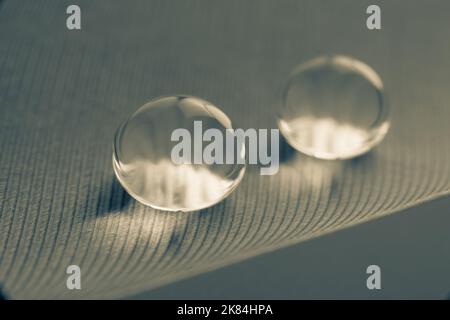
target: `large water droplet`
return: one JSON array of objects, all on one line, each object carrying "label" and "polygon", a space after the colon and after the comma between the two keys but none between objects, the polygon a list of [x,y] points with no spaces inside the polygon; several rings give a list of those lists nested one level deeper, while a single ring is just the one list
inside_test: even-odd
[{"label": "large water droplet", "polygon": [[[171,211],[194,211],[214,205],[223,199],[235,189],[243,177],[245,170],[245,160],[239,164],[237,160],[232,164],[208,164],[203,161],[195,163],[194,159],[190,162],[183,163],[175,162],[172,158],[172,150],[180,141],[172,141],[172,133],[177,129],[186,129],[190,136],[190,155],[202,157],[201,149],[195,150],[203,132],[211,128],[220,130],[225,137],[226,131],[232,129],[231,121],[221,110],[210,103],[199,98],[186,96],[172,96],[157,99],[149,102],[140,108],[125,122],[117,130],[114,142],[113,159],[113,165],[117,178],[130,195],[143,204],[159,209]],[[245,148],[236,152],[236,157],[245,157]],[[202,132],[197,132],[195,124],[201,123]],[[201,148],[209,143],[201,140]]]},{"label": "large water droplet", "polygon": [[389,128],[388,112],[384,97],[382,81],[374,70],[362,62],[352,58],[343,56],[333,56],[316,58],[297,67],[293,73],[284,92],[283,105],[279,115],[278,122],[280,130],[290,145],[299,151],[311,156],[324,159],[347,159],[366,153],[383,139]]}]

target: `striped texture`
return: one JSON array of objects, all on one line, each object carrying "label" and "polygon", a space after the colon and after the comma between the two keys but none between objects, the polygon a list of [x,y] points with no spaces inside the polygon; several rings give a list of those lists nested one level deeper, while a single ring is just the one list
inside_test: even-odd
[{"label": "striped texture", "polygon": [[[450,80],[449,3],[444,0],[425,4],[421,1],[382,1],[383,27],[382,31],[368,31],[365,26],[366,1],[206,1],[77,1],[82,10],[82,31],[68,31],[65,27],[65,9],[72,1],[5,0],[0,5],[0,281],[8,296],[14,298],[105,298],[120,297],[231,263],[391,213],[450,191]],[[216,103],[240,128],[274,128],[280,88],[291,68],[297,63],[323,53],[343,53],[357,57],[375,68],[385,81],[392,110],[392,127],[385,141],[373,152],[361,158],[345,162],[322,162],[299,156],[284,143],[280,172],[275,176],[260,176],[258,167],[249,167],[242,183],[229,198],[212,208],[189,214],[163,213],[144,207],[128,197],[114,179],[111,164],[111,145],[115,129],[133,110],[157,95],[180,93],[196,95]],[[80,265],[82,272],[82,291],[67,291],[65,268],[71,264]]]}]

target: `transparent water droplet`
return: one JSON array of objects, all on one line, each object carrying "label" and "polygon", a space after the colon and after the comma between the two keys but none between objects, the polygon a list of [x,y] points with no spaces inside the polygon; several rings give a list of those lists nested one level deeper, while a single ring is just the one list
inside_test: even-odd
[{"label": "transparent water droplet", "polygon": [[383,84],[380,78],[374,70],[364,63],[353,58],[342,56],[332,56],[330,57],[320,57],[300,65],[294,70],[284,91],[283,105],[278,117],[278,123],[280,130],[290,145],[301,152],[314,157],[325,159],[346,159],[358,156],[367,152],[380,142],[386,134],[389,128],[388,110],[385,102]]},{"label": "transparent water droplet", "polygon": [[[171,137],[175,129],[185,129],[189,132],[191,139],[191,153],[193,158],[201,149],[194,150],[196,141],[201,139],[195,129],[194,120],[197,124],[201,121],[202,133],[211,128],[219,129],[225,136],[227,130],[232,129],[231,121],[222,111],[210,103],[199,98],[187,96],[172,96],[159,98],[151,101],[140,108],[125,122],[117,130],[114,142],[113,155],[113,167],[117,178],[130,195],[143,204],[158,209],[170,211],[193,211],[211,206],[222,200],[235,189],[243,177],[245,170],[245,164],[238,164],[238,160],[231,164],[207,164],[202,160],[200,164],[194,161],[178,164],[172,160],[172,150],[181,140],[172,141]],[[236,153],[236,157],[245,157],[245,148]],[[209,143],[202,140],[200,144],[202,148]]]}]

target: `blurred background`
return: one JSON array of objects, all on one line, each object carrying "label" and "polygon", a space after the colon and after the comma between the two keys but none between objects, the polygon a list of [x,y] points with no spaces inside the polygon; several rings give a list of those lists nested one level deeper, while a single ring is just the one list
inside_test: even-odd
[{"label": "blurred background", "polygon": [[[449,250],[450,246],[450,238],[448,234],[450,201],[447,197],[408,209],[390,217],[360,225],[331,234],[211,272],[148,291],[125,297],[133,299],[439,299],[450,299],[450,277],[448,273],[450,266]],[[367,277],[366,268],[374,264],[381,268],[381,290],[368,290],[366,284]]]}]

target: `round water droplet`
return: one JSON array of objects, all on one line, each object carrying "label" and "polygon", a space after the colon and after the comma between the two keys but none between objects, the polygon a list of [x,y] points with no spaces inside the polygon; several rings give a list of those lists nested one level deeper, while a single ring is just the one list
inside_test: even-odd
[{"label": "round water droplet", "polygon": [[311,156],[324,159],[346,159],[358,156],[367,152],[383,139],[389,128],[388,112],[383,93],[383,85],[381,79],[373,69],[364,63],[353,58],[342,56],[319,57],[297,67],[290,78],[284,92],[283,105],[278,117],[278,123],[280,130],[290,145],[299,151]]},{"label": "round water droplet", "polygon": [[225,139],[226,132],[232,129],[231,121],[222,111],[210,103],[199,98],[186,96],[172,96],[157,99],[149,102],[140,108],[125,122],[117,130],[114,142],[113,155],[113,167],[117,178],[130,195],[143,204],[158,209],[172,211],[194,211],[214,205],[223,199],[235,189],[243,177],[245,170],[245,161],[236,160],[245,157],[245,146],[241,145],[232,164],[204,161],[203,153],[212,142],[225,143],[210,137],[205,139],[203,135],[209,129],[215,129],[220,131]]}]

